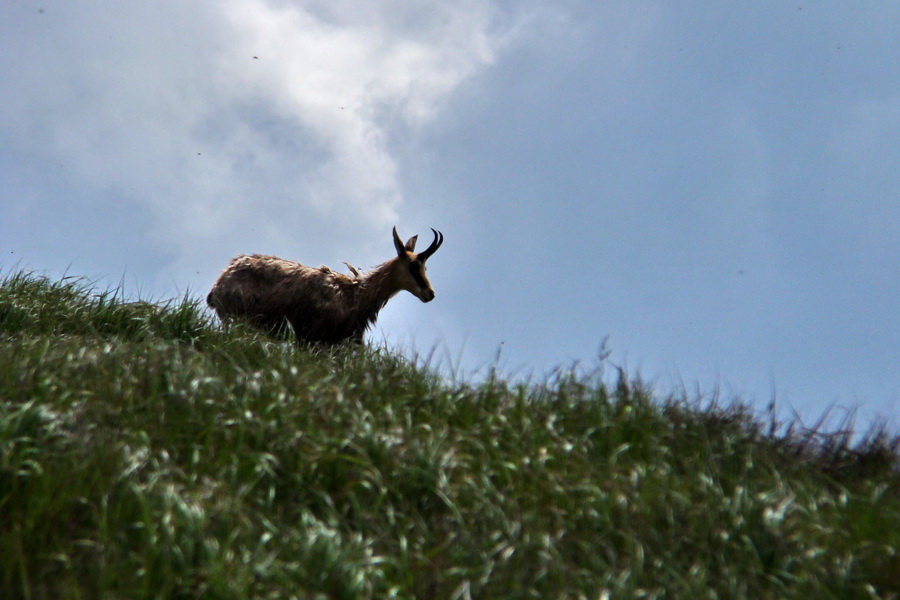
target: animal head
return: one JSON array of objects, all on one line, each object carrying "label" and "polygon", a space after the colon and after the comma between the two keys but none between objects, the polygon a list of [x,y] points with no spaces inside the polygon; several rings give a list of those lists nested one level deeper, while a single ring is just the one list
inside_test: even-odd
[{"label": "animal head", "polygon": [[396,263],[397,267],[395,271],[396,283],[400,289],[404,289],[415,295],[423,302],[429,302],[434,299],[435,293],[427,277],[425,264],[427,260],[443,243],[443,234],[433,229],[434,239],[430,246],[425,250],[419,253],[415,253],[415,247],[418,236],[413,236],[403,245],[395,226],[393,232],[393,240],[398,256]]}]

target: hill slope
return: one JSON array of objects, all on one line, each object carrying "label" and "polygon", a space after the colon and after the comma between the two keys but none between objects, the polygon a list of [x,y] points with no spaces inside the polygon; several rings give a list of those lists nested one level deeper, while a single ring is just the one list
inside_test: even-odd
[{"label": "hill slope", "polygon": [[900,595],[900,489],[896,439],[875,430],[852,448],[848,431],[827,436],[759,422],[742,406],[706,406],[655,398],[634,381],[607,388],[595,377],[561,374],[543,385],[515,385],[495,379],[483,385],[451,384],[380,349],[300,349],[239,329],[223,332],[188,298],[163,305],[124,302],[113,292],[95,293],[78,280],[53,281],[23,273],[8,275],[0,286],[0,598],[36,598],[888,598]]}]

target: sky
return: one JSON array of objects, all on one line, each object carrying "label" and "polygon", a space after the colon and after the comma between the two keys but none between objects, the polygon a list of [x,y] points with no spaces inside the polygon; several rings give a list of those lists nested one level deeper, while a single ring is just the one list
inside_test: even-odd
[{"label": "sky", "polygon": [[431,356],[433,366],[475,380],[493,368],[514,377],[540,381],[558,368],[623,368],[665,394],[742,399],[763,411],[774,398],[781,416],[795,414],[811,425],[831,406],[838,417],[855,409],[859,428],[880,417],[897,428],[900,397],[900,136],[900,4],[893,2],[697,2],[561,0],[195,0],[69,3],[17,0],[0,4],[0,271],[27,270],[56,277],[69,273],[146,300],[204,295],[229,259],[239,253],[268,253],[312,265],[372,267],[394,255],[390,227],[428,243],[432,226],[447,239],[428,264],[437,297],[427,305],[405,292],[389,303],[367,339],[408,355]]}]

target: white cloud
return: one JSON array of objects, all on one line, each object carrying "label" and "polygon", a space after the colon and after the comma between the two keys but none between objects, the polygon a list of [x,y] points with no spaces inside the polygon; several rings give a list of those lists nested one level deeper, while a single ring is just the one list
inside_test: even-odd
[{"label": "white cloud", "polygon": [[[272,248],[298,238],[339,241],[360,236],[382,241],[385,229],[398,220],[403,201],[396,162],[390,151],[393,136],[410,134],[439,113],[442,103],[468,78],[494,61],[514,21],[488,0],[460,0],[427,5],[403,0],[332,1],[302,0],[212,0],[187,4],[173,1],[112,6],[103,2],[81,2],[77,7],[56,5],[39,14],[36,7],[6,7],[4,19],[15,32],[0,49],[19,58],[0,70],[0,74],[18,90],[0,100],[0,138],[19,151],[35,152],[64,165],[68,175],[79,183],[150,207],[157,216],[156,242],[174,247],[185,265],[197,262],[197,248],[220,244],[220,238],[266,239]],[[345,232],[325,237],[322,231]]]}]

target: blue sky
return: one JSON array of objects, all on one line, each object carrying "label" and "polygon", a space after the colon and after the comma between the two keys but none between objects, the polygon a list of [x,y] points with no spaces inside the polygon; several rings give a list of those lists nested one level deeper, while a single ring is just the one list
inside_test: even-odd
[{"label": "blue sky", "polygon": [[440,228],[447,241],[429,264],[437,299],[426,306],[407,293],[389,303],[370,339],[410,351],[431,352],[446,366],[469,374],[499,361],[503,371],[540,378],[557,366],[593,365],[604,338],[614,363],[655,383],[662,394],[682,387],[767,404],[774,395],[783,411],[813,421],[830,405],[857,409],[863,422],[880,415],[896,421],[900,390],[900,202],[900,5],[893,3],[708,3],[460,0],[437,4],[398,0],[222,0],[60,4],[21,0],[0,6],[0,268],[76,274],[140,295],[160,298],[205,293],[223,265],[236,253],[266,252],[312,264],[371,266],[391,256],[391,226],[405,236]]}]

